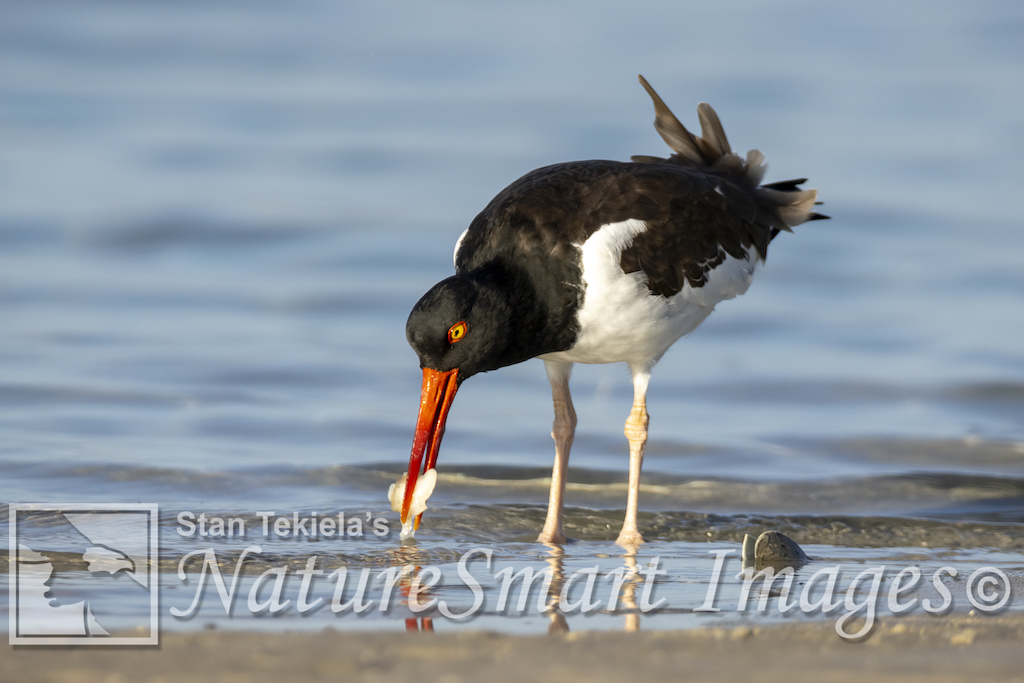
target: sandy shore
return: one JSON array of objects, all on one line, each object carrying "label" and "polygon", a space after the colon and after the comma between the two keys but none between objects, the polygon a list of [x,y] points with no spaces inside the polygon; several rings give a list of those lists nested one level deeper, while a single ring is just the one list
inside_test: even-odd
[{"label": "sandy shore", "polygon": [[519,682],[526,680],[608,682],[677,680],[736,681],[752,676],[758,681],[929,681],[1024,680],[1024,614],[1008,614],[992,617],[949,616],[937,618],[890,619],[878,625],[865,642],[847,642],[837,637],[830,622],[763,627],[629,633],[588,632],[533,636],[508,636],[476,631],[441,633],[298,632],[273,634],[211,631],[163,635],[159,648],[49,648],[25,646],[10,648],[0,662],[0,679],[7,681],[109,682],[133,681],[421,681],[455,683],[460,681]]}]

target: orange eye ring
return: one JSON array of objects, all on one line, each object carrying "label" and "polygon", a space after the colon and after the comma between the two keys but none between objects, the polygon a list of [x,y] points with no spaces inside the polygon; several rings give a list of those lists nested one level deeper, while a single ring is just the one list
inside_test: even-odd
[{"label": "orange eye ring", "polygon": [[448,343],[453,344],[461,340],[467,332],[467,326],[464,321],[460,321],[449,328],[448,334]]}]

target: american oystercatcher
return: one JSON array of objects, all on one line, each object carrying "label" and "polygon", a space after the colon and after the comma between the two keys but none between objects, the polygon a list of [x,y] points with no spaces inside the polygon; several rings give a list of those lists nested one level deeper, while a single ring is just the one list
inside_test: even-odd
[{"label": "american oystercatcher", "polygon": [[419,357],[423,373],[421,400],[408,472],[391,496],[406,531],[417,526],[435,477],[434,469],[450,406],[460,384],[473,375],[536,358],[543,358],[553,394],[555,456],[546,521],[537,541],[563,544],[562,513],[568,459],[577,421],[570,395],[569,380],[573,363],[627,362],[633,376],[634,402],[624,428],[630,451],[628,495],[624,522],[616,543],[629,547],[644,542],[637,526],[639,481],[649,423],[645,400],[652,368],[673,343],[699,326],[719,302],[744,293],[775,235],[808,220],[827,218],[813,212],[817,191],[799,189],[805,178],[760,185],[765,169],[764,156],[754,149],[743,158],[732,152],[717,115],[707,103],[698,104],[701,138],[688,132],[641,75],[640,82],[654,101],[655,128],[674,153],[668,159],[635,155],[630,162],[598,160],[561,163],[534,170],[502,190],[459,237],[454,254],[456,274],[436,284],[415,304],[407,323],[407,339]]}]

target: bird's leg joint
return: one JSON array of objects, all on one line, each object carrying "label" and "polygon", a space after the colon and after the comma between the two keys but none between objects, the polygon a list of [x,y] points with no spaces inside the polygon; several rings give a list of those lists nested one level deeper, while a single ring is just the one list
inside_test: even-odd
[{"label": "bird's leg joint", "polygon": [[642,398],[635,400],[631,411],[626,421],[624,433],[631,445],[636,444],[642,446],[646,443],[649,421],[649,415],[646,409],[645,400]]}]

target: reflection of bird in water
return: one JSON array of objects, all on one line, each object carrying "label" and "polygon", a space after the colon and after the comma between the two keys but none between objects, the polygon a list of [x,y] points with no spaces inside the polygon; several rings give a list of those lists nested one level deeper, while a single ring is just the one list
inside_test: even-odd
[{"label": "reflection of bird in water", "polygon": [[[388,549],[387,554],[390,558],[390,566],[399,568],[398,588],[405,604],[409,605],[411,591],[414,581],[419,581],[417,575],[421,571],[423,563],[429,559],[418,547],[414,542]],[[434,632],[433,617],[426,616],[405,617],[406,631],[417,631]],[[417,603],[421,604],[429,602],[433,591],[419,587],[415,598]]]},{"label": "reflection of bird in water", "polygon": [[563,544],[562,512],[566,470],[576,422],[568,385],[572,363],[627,362],[633,376],[634,402],[624,430],[630,445],[629,484],[625,519],[616,543],[629,547],[644,542],[637,525],[639,480],[649,422],[645,399],[652,367],[674,342],[700,325],[718,303],[746,292],[757,264],[765,259],[769,243],[781,231],[821,216],[812,212],[817,191],[798,189],[803,179],[760,185],[765,166],[762,153],[752,150],[744,159],[732,152],[716,113],[705,103],[697,107],[703,134],[698,138],[685,129],[646,82],[640,79],[655,103],[655,128],[675,153],[670,158],[634,157],[633,162],[587,161],[556,164],[530,172],[496,195],[458,240],[454,255],[456,274],[432,287],[413,308],[407,323],[407,338],[419,357],[423,373],[421,401],[404,495],[399,503],[403,524],[418,514],[410,511],[418,476],[434,468],[449,408],[460,384],[473,375],[537,357],[543,358],[552,388],[555,416],[553,433],[556,449],[547,517],[538,541]]},{"label": "reflection of bird in water", "polygon": [[423,617],[421,618],[405,618],[406,631],[413,631],[434,632],[433,617]]},{"label": "reflection of bird in water", "polygon": [[548,586],[548,593],[545,605],[545,610],[549,618],[548,633],[564,633],[570,630],[564,613],[560,607],[562,590],[565,582],[564,569],[564,550],[562,546],[549,544],[548,558],[549,570],[551,579]]},{"label": "reflection of bird in water", "polygon": [[640,616],[635,599],[635,593],[638,580],[638,567],[635,549],[630,549],[624,557],[625,561],[625,575],[629,577],[624,583],[621,601],[627,610],[624,630],[628,632],[635,632],[640,630]]},{"label": "reflection of bird in water", "polygon": [[[607,608],[609,612],[617,612],[619,603],[626,609],[625,631],[630,632],[640,631],[640,612],[637,608],[635,593],[639,579],[639,568],[636,558],[636,548],[629,548],[622,556],[626,564],[608,575],[616,580]],[[570,630],[565,614],[561,608],[566,596],[562,595],[566,582],[564,563],[564,547],[559,544],[548,544],[548,561],[551,579],[548,586],[545,610],[549,618],[548,633],[562,633]]]},{"label": "reflection of bird in water", "polygon": [[[587,614],[600,607],[601,600],[594,601],[593,589],[598,567],[583,569],[567,577],[565,567],[565,550],[562,544],[546,544],[548,548],[546,560],[548,568],[536,576],[547,576],[537,603],[539,611],[548,617],[548,634],[570,632],[566,611]],[[423,583],[423,567],[408,561],[423,561],[423,556],[415,544],[407,543],[388,553],[391,557],[390,568],[396,572],[395,581],[403,602],[414,615],[404,617],[406,631],[434,632],[434,616],[423,616],[421,612],[433,615],[438,610],[426,604],[437,595],[433,589],[424,587],[432,583]],[[611,588],[605,612],[611,613],[625,611],[625,631],[638,631],[640,627],[640,614],[635,597],[637,586],[641,583],[639,566],[636,559],[637,548],[628,548],[623,556],[624,565],[606,574]],[[532,588],[532,570],[528,568],[520,597],[520,611],[526,603],[526,595]],[[584,585],[576,584],[576,594],[573,596],[573,581],[580,576],[591,575],[591,580]],[[504,605],[504,587],[499,603]],[[510,579],[512,570],[508,569],[506,579]],[[415,609],[413,603],[426,609]],[[470,614],[475,613],[475,607],[470,609]],[[499,571],[495,578],[504,573]]]}]

